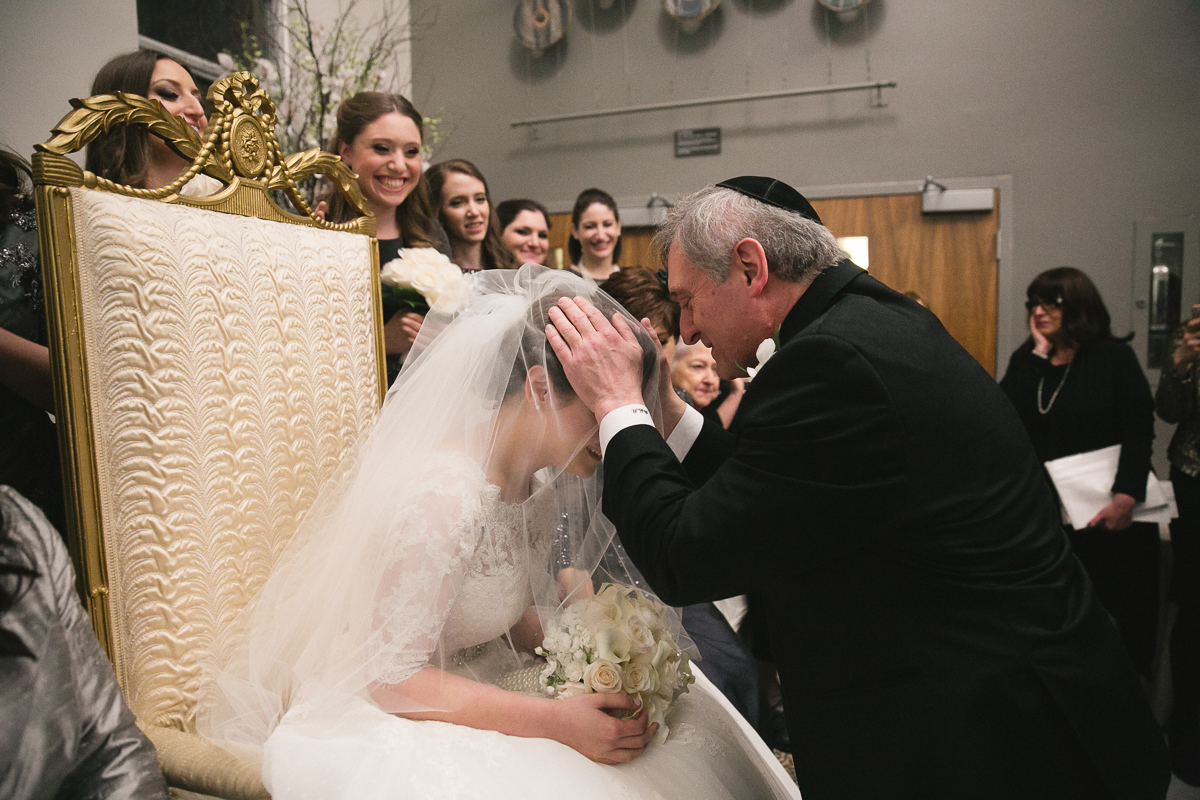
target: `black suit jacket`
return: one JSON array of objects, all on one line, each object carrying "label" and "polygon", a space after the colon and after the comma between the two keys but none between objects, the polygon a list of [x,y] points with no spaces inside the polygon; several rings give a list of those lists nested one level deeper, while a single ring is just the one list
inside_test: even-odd
[{"label": "black suit jacket", "polygon": [[762,596],[783,687],[798,775],[805,797],[1074,797],[1092,779],[1116,797],[1162,797],[1170,777],[1166,751],[1121,642],[1071,550],[1037,459],[1016,413],[992,378],[950,337],[933,314],[844,261],[822,274],[796,303],[781,328],[781,348],[750,384],[728,433],[708,423],[681,466],[653,427],[637,426],[618,432],[606,448],[604,506],[631,557],[665,601],[680,606],[753,591]]}]

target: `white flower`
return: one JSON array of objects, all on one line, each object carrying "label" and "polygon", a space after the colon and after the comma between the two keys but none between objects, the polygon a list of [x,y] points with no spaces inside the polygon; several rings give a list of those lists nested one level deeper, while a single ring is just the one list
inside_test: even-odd
[{"label": "white flower", "polygon": [[583,684],[594,692],[603,693],[616,693],[622,691],[622,676],[621,671],[613,662],[603,659],[599,659],[588,666],[583,675]]},{"label": "white flower", "polygon": [[471,288],[466,276],[441,252],[433,248],[404,248],[399,251],[399,257],[385,264],[381,270],[381,279],[384,284],[404,288],[412,288],[421,294],[432,308],[447,313],[454,313],[463,308],[469,299]]},{"label": "white flower", "polygon": [[654,668],[661,671],[663,669],[663,665],[673,653],[674,649],[671,644],[664,640],[661,640],[656,643],[655,649],[651,652],[651,662]]},{"label": "white flower", "polygon": [[747,368],[746,371],[750,378],[754,378],[767,362],[774,354],[776,350],[775,342],[773,338],[768,338],[759,345],[756,351],[757,366]]},{"label": "white flower", "polygon": [[622,679],[625,691],[629,693],[652,693],[658,690],[659,676],[646,656],[636,656],[624,667]]},{"label": "white flower", "polygon": [[585,665],[578,660],[571,660],[563,665],[563,677],[569,683],[575,683],[584,680]]},{"label": "white flower", "polygon": [[630,615],[625,621],[624,628],[630,639],[634,648],[644,651],[648,650],[654,646],[655,642],[653,631],[650,625],[641,612]]},{"label": "white flower", "polygon": [[658,695],[644,696],[643,704],[648,713],[647,725],[658,722],[659,726],[654,738],[655,744],[661,744],[665,742],[669,733],[669,729],[665,722],[665,717],[670,705],[669,701]]},{"label": "white flower", "polygon": [[596,648],[599,659],[615,663],[624,663],[629,657],[632,643],[628,634],[618,628],[612,628],[599,632],[596,636]]},{"label": "white flower", "polygon": [[576,683],[568,683],[561,686],[557,689],[556,699],[562,699],[591,693],[590,689],[582,683],[574,682]]}]

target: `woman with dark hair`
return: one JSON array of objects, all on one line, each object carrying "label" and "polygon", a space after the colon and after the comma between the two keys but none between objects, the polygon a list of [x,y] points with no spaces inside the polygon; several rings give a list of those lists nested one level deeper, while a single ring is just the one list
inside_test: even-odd
[{"label": "woman with dark hair", "polygon": [[549,215],[544,206],[533,199],[511,199],[502,202],[495,208],[501,234],[501,241],[504,246],[513,256],[516,266],[527,263],[544,264],[549,250]]},{"label": "woman with dark hair", "polygon": [[[423,116],[402,95],[373,92],[361,92],[340,103],[337,112],[337,133],[330,147],[356,175],[368,209],[374,214],[381,266],[397,258],[402,248],[436,248],[450,257],[450,245],[434,217],[427,183],[422,177]],[[412,312],[398,313],[399,307],[385,307],[385,350],[388,356],[388,381],[394,379],[420,328],[422,316]],[[317,207],[331,222],[344,222],[352,217],[352,209],[336,190]]]},{"label": "woman with dark hair", "polygon": [[[190,72],[182,65],[160,52],[149,50],[139,50],[115,57],[105,64],[96,75],[91,88],[92,95],[122,92],[159,100],[169,113],[182,118],[201,135],[206,129],[207,119],[202,96]],[[99,176],[116,183],[144,189],[157,189],[172,183],[188,165],[183,158],[171,150],[161,138],[135,126],[119,126],[100,135],[88,145],[85,168]],[[181,193],[201,196],[213,193],[221,185],[212,178],[197,175],[185,186]]]},{"label": "woman with dark hair", "polygon": [[139,730],[114,679],[112,668],[100,647],[76,592],[73,569],[60,536],[33,504],[8,486],[0,486],[0,709],[0,798],[167,798],[167,791],[153,746]]},{"label": "woman with dark hair", "polygon": [[35,213],[30,193],[31,185],[30,167],[14,153],[0,149],[0,431],[0,482],[14,487],[41,508],[59,530],[65,529],[65,512],[55,425],[47,414],[54,412],[54,405]]},{"label": "woman with dark hair", "polygon": [[439,214],[439,219],[449,238],[453,253],[452,260],[465,272],[512,267],[512,257],[501,241],[499,227],[491,212],[492,204],[486,180],[478,168],[466,159],[452,159],[435,165],[430,169],[428,177],[431,195]]},{"label": "woman with dark hair", "polygon": [[579,193],[572,212],[572,233],[568,243],[573,272],[597,282],[604,281],[620,268],[617,264],[621,250],[621,228],[619,212],[615,200],[606,192],[597,188],[591,188]]},{"label": "woman with dark hair", "polygon": [[1110,317],[1098,291],[1086,274],[1070,266],[1043,271],[1026,290],[1031,337],[1013,354],[1001,385],[1020,415],[1041,462],[1121,444],[1119,465],[1111,491],[1111,502],[1081,528],[1067,528],[1073,548],[1090,575],[1102,602],[1115,619],[1135,667],[1144,678],[1150,678],[1157,630],[1159,569],[1159,541],[1157,524],[1132,522],[1133,505],[1144,500],[1150,463],[1154,407],[1149,385],[1132,349],[1110,332]]}]

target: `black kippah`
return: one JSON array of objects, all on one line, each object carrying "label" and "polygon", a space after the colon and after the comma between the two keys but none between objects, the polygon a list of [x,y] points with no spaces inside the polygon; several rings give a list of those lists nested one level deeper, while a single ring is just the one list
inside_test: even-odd
[{"label": "black kippah", "polygon": [[818,224],[822,224],[818,215],[806,198],[790,185],[773,178],[761,176],[741,176],[715,184],[719,187],[727,188],[767,204],[798,214]]}]

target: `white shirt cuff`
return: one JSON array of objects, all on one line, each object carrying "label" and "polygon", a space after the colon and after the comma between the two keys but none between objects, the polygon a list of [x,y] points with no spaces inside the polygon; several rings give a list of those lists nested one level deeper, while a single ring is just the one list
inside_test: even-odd
[{"label": "white shirt cuff", "polygon": [[634,425],[644,424],[654,427],[654,421],[647,407],[642,404],[631,404],[611,410],[600,422],[599,431],[601,451],[603,456],[609,442],[618,432]]},{"label": "white shirt cuff", "polygon": [[704,419],[700,412],[691,406],[688,406],[679,422],[667,440],[667,443],[679,461],[683,461],[698,437],[703,427]]}]

